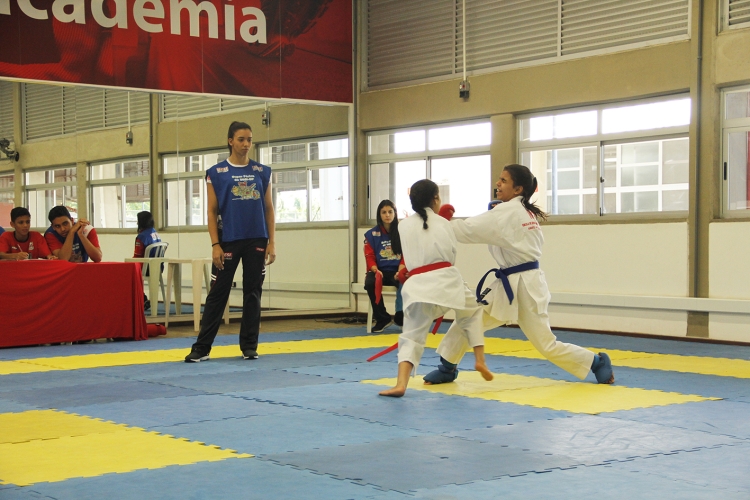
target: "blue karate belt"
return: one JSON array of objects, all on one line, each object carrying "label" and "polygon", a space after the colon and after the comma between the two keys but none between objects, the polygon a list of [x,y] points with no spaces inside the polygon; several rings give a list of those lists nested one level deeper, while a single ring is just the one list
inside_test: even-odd
[{"label": "blue karate belt", "polygon": [[494,273],[496,278],[500,279],[502,283],[509,300],[509,303],[512,304],[514,296],[508,277],[510,275],[534,269],[538,269],[540,267],[538,261],[533,261],[514,266],[504,269],[491,269],[482,277],[477,286],[476,291],[477,302],[485,305],[489,304],[483,299],[491,289],[487,289],[483,293],[482,288],[484,283],[489,274]]}]

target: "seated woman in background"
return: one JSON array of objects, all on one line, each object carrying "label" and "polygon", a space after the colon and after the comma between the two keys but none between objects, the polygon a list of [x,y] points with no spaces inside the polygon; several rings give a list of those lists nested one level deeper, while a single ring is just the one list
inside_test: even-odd
[{"label": "seated woman in background", "polygon": [[372,306],[374,322],[376,323],[371,332],[380,333],[395,321],[387,311],[382,296],[377,302],[376,291],[376,283],[379,277],[382,278],[382,285],[399,287],[396,300],[396,306],[395,323],[399,326],[403,326],[403,317],[400,284],[395,277],[398,272],[401,261],[401,245],[398,230],[398,221],[396,215],[396,208],[393,202],[389,200],[382,200],[377,208],[377,225],[365,233],[364,250],[367,268],[364,287],[368,294]]},{"label": "seated woman in background", "polygon": [[[142,211],[137,214],[138,234],[135,239],[134,258],[152,257],[145,255],[145,250],[150,244],[162,242],[154,227],[155,223],[151,212],[147,211]],[[148,310],[151,306],[150,302],[144,292],[144,309]]]}]

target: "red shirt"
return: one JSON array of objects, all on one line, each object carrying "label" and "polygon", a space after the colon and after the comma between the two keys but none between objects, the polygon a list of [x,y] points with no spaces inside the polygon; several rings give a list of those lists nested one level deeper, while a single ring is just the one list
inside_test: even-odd
[{"label": "red shirt", "polygon": [[16,240],[14,231],[10,231],[0,234],[0,252],[5,253],[18,253],[25,252],[29,254],[31,259],[45,258],[51,254],[44,237],[38,232],[30,231],[26,242],[20,242]]}]

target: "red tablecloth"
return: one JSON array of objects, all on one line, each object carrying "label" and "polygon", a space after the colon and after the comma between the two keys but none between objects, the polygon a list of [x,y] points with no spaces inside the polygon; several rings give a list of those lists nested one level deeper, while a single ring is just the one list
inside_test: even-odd
[{"label": "red tablecloth", "polygon": [[76,263],[36,260],[32,261],[0,261],[0,347],[31,345],[103,338],[126,338],[141,340],[148,338],[144,312],[142,276],[136,263]]}]

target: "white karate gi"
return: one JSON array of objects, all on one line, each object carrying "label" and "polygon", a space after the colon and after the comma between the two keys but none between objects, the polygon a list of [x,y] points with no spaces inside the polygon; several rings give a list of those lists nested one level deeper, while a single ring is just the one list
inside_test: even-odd
[{"label": "white karate gi", "polygon": [[[460,336],[461,345],[473,347],[484,344],[482,329],[482,310],[477,304],[473,293],[465,284],[458,269],[454,267],[458,242],[448,221],[426,208],[428,229],[423,228],[423,220],[419,214],[413,214],[399,223],[399,232],[406,269],[413,270],[430,264],[449,262],[451,266],[411,276],[402,287],[404,318],[403,332],[399,337],[398,362],[408,361],[413,364],[415,373],[421,359],[432,321],[453,308],[456,315],[453,331],[447,337]],[[451,343],[459,344],[457,339]]]},{"label": "white karate gi", "polygon": [[[542,269],[534,269],[507,276],[514,294],[512,305],[500,280],[490,273],[481,289],[492,289],[483,299],[489,304],[483,307],[483,331],[507,324],[516,323],[538,351],[551,362],[580,379],[584,379],[590,371],[594,358],[594,353],[578,346],[557,341],[550,328],[547,308],[550,300],[550,295]],[[450,223],[458,241],[465,243],[486,243],[499,268],[504,269],[525,263],[539,260],[543,243],[542,231],[534,215],[523,207],[522,196],[498,205],[488,212],[463,220],[452,220]],[[446,335],[436,351],[449,362],[458,364],[468,348],[458,335]]]}]

